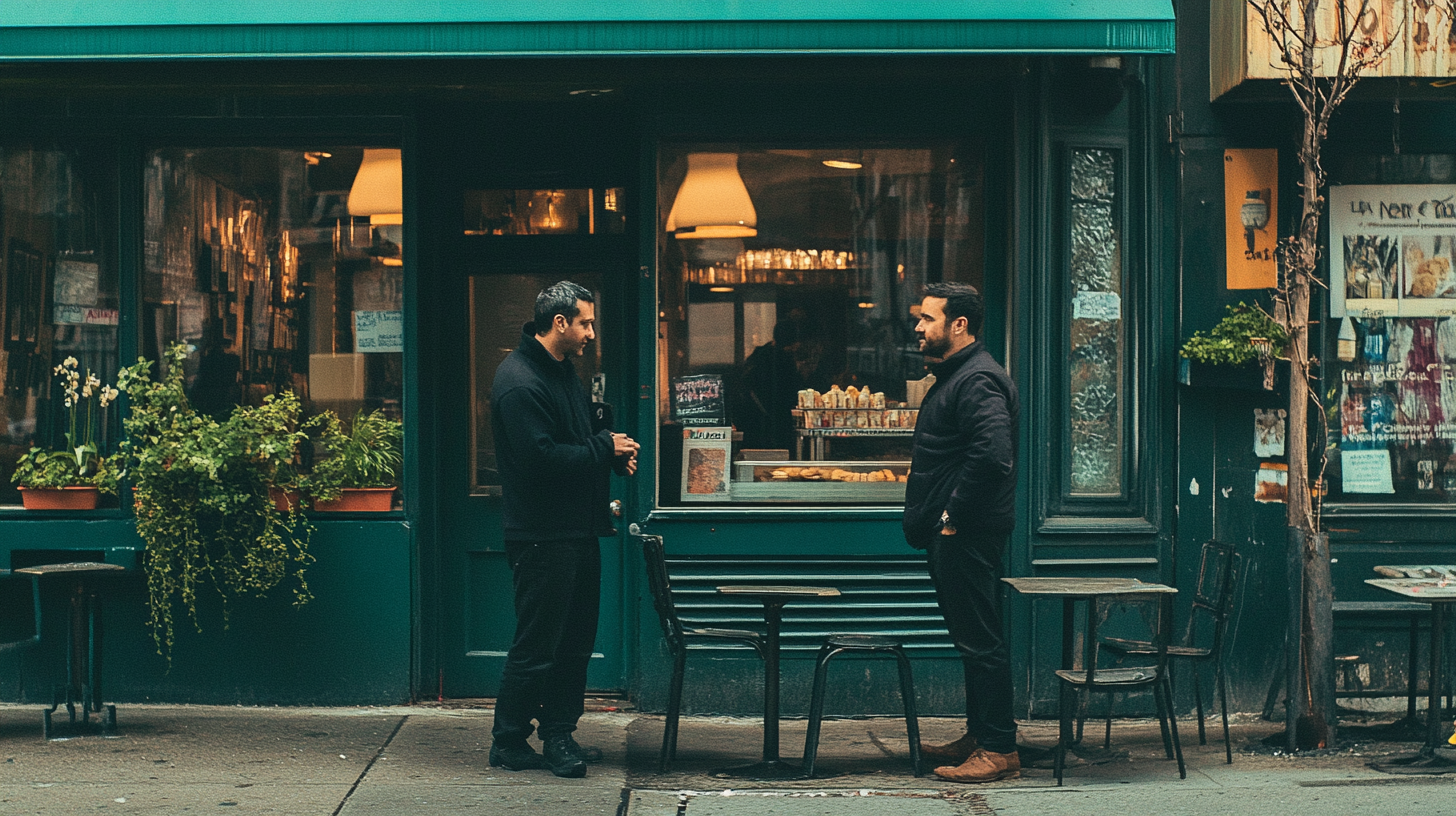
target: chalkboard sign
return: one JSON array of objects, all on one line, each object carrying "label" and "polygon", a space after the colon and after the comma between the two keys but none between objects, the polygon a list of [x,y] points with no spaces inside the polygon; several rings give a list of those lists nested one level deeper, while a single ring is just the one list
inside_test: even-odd
[{"label": "chalkboard sign", "polygon": [[685,425],[710,426],[722,426],[726,424],[726,410],[722,377],[718,375],[698,375],[673,378],[672,383],[672,416],[678,423]]}]

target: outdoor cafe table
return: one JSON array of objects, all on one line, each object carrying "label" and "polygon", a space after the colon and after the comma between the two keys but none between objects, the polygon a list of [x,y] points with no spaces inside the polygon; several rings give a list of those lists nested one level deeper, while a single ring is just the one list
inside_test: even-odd
[{"label": "outdoor cafe table", "polygon": [[1155,583],[1146,583],[1130,578],[1042,577],[1002,578],[1019,593],[1034,598],[1041,597],[1061,598],[1063,602],[1061,669],[1074,669],[1075,647],[1075,602],[1086,601],[1086,621],[1084,643],[1084,665],[1090,665],[1096,656],[1097,628],[1096,601],[1101,598],[1171,594],[1178,592],[1175,588]]},{"label": "outdoor cafe table", "polygon": [[764,716],[762,761],[753,764],[725,770],[725,774],[755,779],[784,779],[802,776],[801,767],[781,760],[779,754],[779,693],[780,637],[783,605],[792,601],[834,597],[841,595],[838,589],[828,587],[765,585],[726,585],[716,587],[718,594],[751,598],[762,603],[766,628],[764,663]]},{"label": "outdoor cafe table", "polygon": [[1443,686],[1444,645],[1449,606],[1456,601],[1456,566],[1448,565],[1429,566],[1376,566],[1374,570],[1383,575],[1403,575],[1408,577],[1367,579],[1366,583],[1402,596],[1409,600],[1431,604],[1432,615],[1430,630],[1427,725],[1425,742],[1417,754],[1372,764],[1376,769],[1394,773],[1438,773],[1456,766],[1456,761],[1437,754],[1443,720],[1441,709],[1440,693]]}]

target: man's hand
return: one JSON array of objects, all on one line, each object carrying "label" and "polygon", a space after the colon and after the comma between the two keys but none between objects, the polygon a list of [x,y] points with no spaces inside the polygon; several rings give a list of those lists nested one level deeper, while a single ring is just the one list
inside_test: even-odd
[{"label": "man's hand", "polygon": [[633,476],[637,472],[638,466],[638,460],[636,455],[632,455],[627,462],[624,469],[627,476]]},{"label": "man's hand", "polygon": [[635,460],[636,455],[640,448],[639,444],[625,434],[612,433],[612,437],[614,446],[614,455],[621,456],[625,455],[631,457]]},{"label": "man's hand", "polygon": [[952,526],[946,525],[941,527],[940,534],[943,536],[953,536],[957,534],[957,530]]}]

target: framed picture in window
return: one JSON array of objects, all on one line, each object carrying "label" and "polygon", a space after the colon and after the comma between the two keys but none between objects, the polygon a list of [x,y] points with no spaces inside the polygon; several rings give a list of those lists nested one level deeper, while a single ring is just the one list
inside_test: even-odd
[{"label": "framed picture in window", "polygon": [[21,239],[11,239],[7,256],[5,306],[7,339],[10,345],[33,347],[38,338],[44,294],[44,257],[37,249]]}]

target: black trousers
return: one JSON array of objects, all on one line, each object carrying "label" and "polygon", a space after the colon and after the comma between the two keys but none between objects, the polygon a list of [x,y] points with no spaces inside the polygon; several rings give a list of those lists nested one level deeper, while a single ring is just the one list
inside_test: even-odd
[{"label": "black trousers", "polygon": [[1000,611],[1001,585],[999,579],[1001,555],[1008,537],[1005,533],[962,533],[952,536],[934,536],[927,548],[929,572],[936,590],[937,600],[956,648],[961,654],[965,677],[967,729],[985,749],[1000,753],[1016,751],[1016,725],[1013,713],[1013,692],[1009,652],[1005,638]]},{"label": "black trousers", "polygon": [[512,567],[517,629],[503,669],[492,734],[497,743],[521,746],[534,730],[532,720],[538,721],[541,740],[573,733],[583,712],[588,665],[593,651],[598,621],[601,573],[600,549],[596,538],[556,541],[506,542],[507,557]]}]

